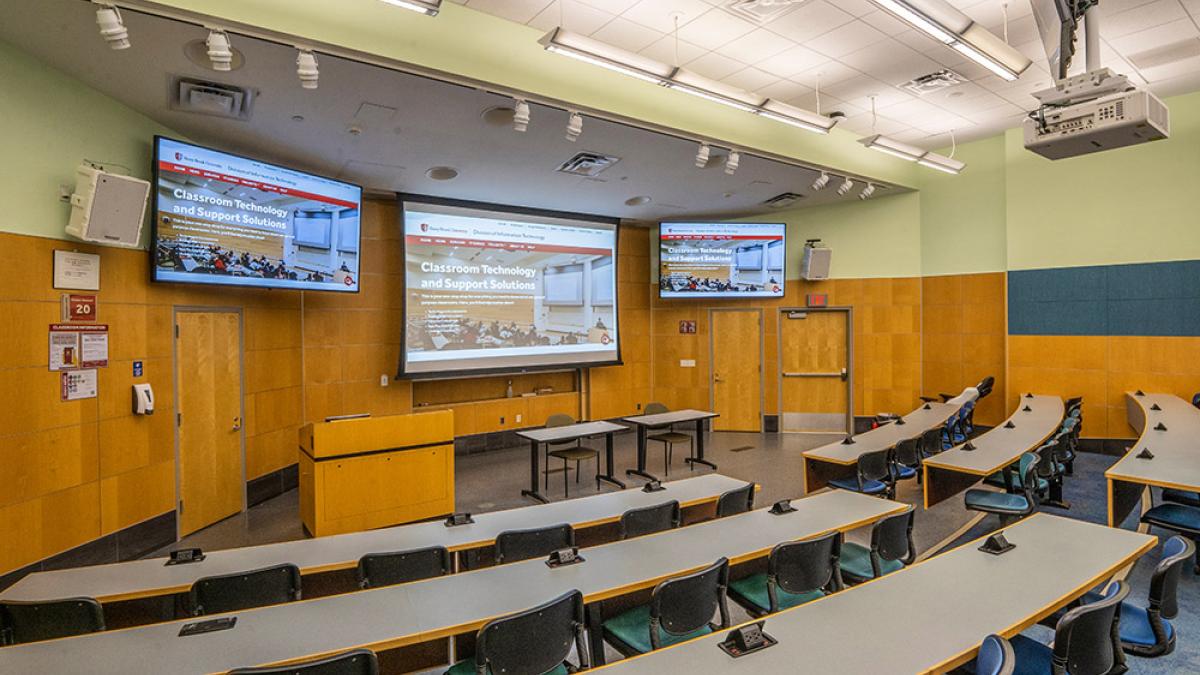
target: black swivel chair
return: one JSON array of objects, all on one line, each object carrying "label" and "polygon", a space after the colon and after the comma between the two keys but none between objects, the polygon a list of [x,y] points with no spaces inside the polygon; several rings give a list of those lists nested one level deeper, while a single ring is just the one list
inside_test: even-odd
[{"label": "black swivel chair", "polygon": [[505,531],[496,536],[495,555],[496,563],[500,564],[548,556],[553,551],[573,547],[576,543],[573,529],[569,523],[541,528]]},{"label": "black swivel chair", "polygon": [[229,671],[227,675],[379,675],[378,661],[375,653],[367,649],[357,649],[311,661],[282,666],[239,668]]},{"label": "black swivel chair", "polygon": [[[585,625],[583,594],[576,589],[539,606],[489,622],[478,632],[474,658],[459,661],[446,671],[446,675],[497,675],[507,673],[514,675],[565,675],[590,666],[588,649],[584,639]],[[565,662],[573,647],[581,664],[578,668]]]},{"label": "black swivel chair", "polygon": [[[583,445],[580,439],[568,441],[551,442],[546,444],[546,450],[544,476],[544,488],[548,490],[549,486],[549,458],[554,457],[563,461],[564,496],[569,497],[568,465],[570,461],[575,461],[576,483],[580,481],[580,469],[582,461],[592,458],[595,462],[597,477],[600,471],[600,454],[598,450]],[[576,419],[569,415],[559,413],[548,416],[545,426],[548,428],[568,426],[576,423]],[[597,490],[600,482],[597,478]]]},{"label": "black swivel chair", "polygon": [[716,508],[716,517],[720,518],[749,511],[753,509],[754,496],[756,487],[754,483],[749,483],[744,486],[728,491],[719,496]]},{"label": "black swivel chair", "polygon": [[844,542],[841,548],[839,563],[841,576],[852,583],[861,583],[896,571],[913,562],[916,556],[912,533],[914,521],[914,507],[909,505],[904,511],[885,517],[872,526],[870,548],[851,542]]},{"label": "black swivel chair", "polygon": [[102,606],[92,598],[78,597],[57,600],[28,602],[16,601],[0,601],[0,646],[40,641],[86,634],[106,630]]},{"label": "black swivel chair", "polygon": [[661,504],[638,508],[629,510],[622,514],[619,523],[619,536],[622,540],[678,528],[681,522],[681,508],[678,501],[672,500]]},{"label": "black swivel chair", "polygon": [[1104,598],[1094,603],[1081,606],[1067,612],[1057,623],[1053,648],[1021,634],[1011,640],[1016,657],[1017,673],[1049,673],[1055,675],[1102,675],[1125,672],[1123,655],[1118,638],[1121,604],[1130,591],[1125,581],[1118,581],[1110,587]]},{"label": "black swivel chair", "polygon": [[905,439],[897,444],[893,452],[894,470],[895,481],[908,480],[916,477],[918,485],[922,483],[922,454],[920,448],[920,438]]},{"label": "black swivel chair", "polygon": [[967,490],[964,499],[966,509],[999,515],[1001,528],[1016,520],[1029,515],[1036,511],[1038,505],[1037,484],[1038,455],[1026,452],[1019,461],[1020,471],[1018,488],[1016,479],[1012,477],[1015,468],[1011,466],[1004,468],[1007,484],[1013,487],[1011,492],[997,492],[979,488]]},{"label": "black swivel chair", "polygon": [[840,532],[834,532],[815,539],[779,544],[770,553],[767,572],[756,574],[731,582],[729,592],[732,599],[754,617],[776,612],[821,598],[843,588],[839,565],[842,536]]},{"label": "black swivel chair", "polygon": [[923,458],[927,458],[937,454],[943,451],[941,440],[943,431],[941,427],[935,427],[923,433],[920,438],[918,446]]},{"label": "black swivel chair", "polygon": [[[646,438],[647,444],[651,441],[661,442],[664,446],[664,467],[665,475],[669,475],[669,469],[673,459],[673,447],[677,444],[687,444],[689,449],[689,455],[694,454],[694,438],[689,434],[675,431],[672,425],[660,427],[653,427],[646,429],[649,434]],[[664,404],[657,402],[651,402],[645,407],[644,414],[651,415],[667,413],[669,409]],[[694,469],[694,464],[689,465]]]},{"label": "black swivel chair", "polygon": [[[1169,530],[1184,536],[1195,542],[1200,542],[1200,508],[1177,503],[1165,503],[1152,507],[1141,516],[1140,521],[1151,526]],[[1197,554],[1195,566],[1195,573],[1200,576],[1200,554]]]},{"label": "black swivel chair", "polygon": [[[729,561],[724,556],[705,569],[661,582],[653,590],[650,603],[624,612],[602,623],[604,639],[626,657],[645,653],[704,635],[729,626],[729,614],[727,600]],[[714,614],[719,614],[719,625],[711,624]]]},{"label": "black swivel chair", "polygon": [[1016,659],[1014,650],[1010,642],[1001,636],[993,634],[986,637],[981,644],[974,662],[966,671],[978,675],[1013,675],[1016,665]]},{"label": "black swivel chair", "polygon": [[297,565],[287,563],[246,572],[205,577],[193,582],[189,594],[189,602],[193,617],[221,613],[290,602],[301,599],[301,576]]},{"label": "black swivel chair", "polygon": [[985,398],[993,391],[995,381],[995,377],[990,375],[983,378],[976,386],[978,393],[978,400]]},{"label": "black swivel chair", "polygon": [[1163,500],[1167,502],[1172,502],[1200,508],[1200,492],[1193,492],[1170,488],[1163,488],[1161,495]]},{"label": "black swivel chair", "polygon": [[407,551],[368,554],[361,557],[357,566],[357,577],[360,588],[373,588],[404,583],[446,575],[451,572],[451,560],[449,551],[445,547],[438,546]]},{"label": "black swivel chair", "polygon": [[859,456],[856,465],[855,476],[835,479],[828,481],[831,486],[870,495],[877,495],[892,499],[895,494],[895,479],[892,463],[892,449],[886,449],[877,451],[865,453]]}]

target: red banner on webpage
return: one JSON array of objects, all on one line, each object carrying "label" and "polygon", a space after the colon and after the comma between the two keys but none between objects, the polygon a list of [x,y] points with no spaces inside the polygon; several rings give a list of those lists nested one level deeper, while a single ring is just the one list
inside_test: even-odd
[{"label": "red banner on webpage", "polygon": [[758,235],[733,235],[711,234],[662,234],[659,239],[666,241],[669,240],[697,240],[720,241],[740,240],[761,241],[773,241],[782,240],[784,236]]},{"label": "red banner on webpage", "polygon": [[604,248],[579,247],[549,244],[538,244],[489,240],[480,240],[463,238],[408,235],[405,243],[410,246],[447,246],[520,251],[608,256],[612,255],[612,251]]},{"label": "red banner on webpage", "polygon": [[159,161],[159,170],[186,174],[208,179],[212,179],[261,191],[270,192],[307,199],[349,208],[358,208],[357,203],[277,185],[266,183],[260,181],[223,174],[213,171],[165,161]]}]

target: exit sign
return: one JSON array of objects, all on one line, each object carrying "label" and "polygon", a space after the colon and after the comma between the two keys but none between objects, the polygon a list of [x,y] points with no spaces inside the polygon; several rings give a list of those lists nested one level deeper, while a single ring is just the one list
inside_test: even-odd
[{"label": "exit sign", "polygon": [[64,322],[96,322],[97,295],[71,294],[62,294],[62,318]]},{"label": "exit sign", "polygon": [[826,307],[828,304],[828,294],[824,293],[811,293],[806,295],[806,303],[807,307]]}]

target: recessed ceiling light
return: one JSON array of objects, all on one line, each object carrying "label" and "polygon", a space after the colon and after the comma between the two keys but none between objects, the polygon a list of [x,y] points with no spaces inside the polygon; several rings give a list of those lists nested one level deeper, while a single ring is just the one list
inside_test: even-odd
[{"label": "recessed ceiling light", "polygon": [[451,180],[457,177],[459,172],[455,169],[451,167],[440,166],[438,167],[433,167],[426,172],[426,176],[432,180],[443,181]]},{"label": "recessed ceiling light", "polygon": [[291,120],[295,122],[303,122],[305,119],[303,115],[296,114],[296,115],[291,116]]},{"label": "recessed ceiling light", "polygon": [[504,106],[495,106],[485,110],[480,114],[483,121],[490,126],[501,127],[508,127],[512,126],[515,112],[512,107]]},{"label": "recessed ceiling light", "polygon": [[649,196],[642,195],[629,198],[624,203],[628,206],[641,206],[650,203],[653,199]]}]

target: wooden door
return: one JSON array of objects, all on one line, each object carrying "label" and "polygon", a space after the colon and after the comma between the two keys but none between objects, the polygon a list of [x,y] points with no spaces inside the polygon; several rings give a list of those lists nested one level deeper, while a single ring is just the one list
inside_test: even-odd
[{"label": "wooden door", "polygon": [[711,385],[713,410],[721,416],[713,420],[713,430],[761,432],[762,378],[762,358],[761,347],[762,313],[757,310],[715,310],[709,313],[712,339],[712,380]]},{"label": "wooden door", "polygon": [[181,311],[176,313],[176,362],[179,536],[184,536],[241,511],[244,505],[243,426],[241,336],[240,315],[234,312],[203,312]]},{"label": "wooden door", "polygon": [[849,312],[840,310],[826,311],[801,311],[783,311],[780,317],[781,429],[785,431],[830,432],[849,432],[848,416],[850,391]]}]

